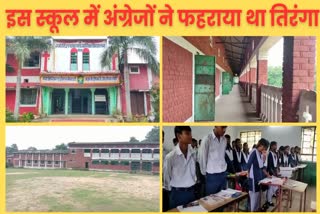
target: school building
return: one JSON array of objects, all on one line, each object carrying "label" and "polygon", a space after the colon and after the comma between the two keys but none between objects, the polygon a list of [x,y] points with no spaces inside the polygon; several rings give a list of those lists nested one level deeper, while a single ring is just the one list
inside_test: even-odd
[{"label": "school building", "polygon": [[118,142],[105,142],[89,143],[72,142],[68,144],[68,150],[64,151],[56,150],[38,150],[34,151],[28,150],[21,150],[14,153],[12,163],[13,161],[13,167],[18,168],[58,169],[77,169],[100,170],[110,170],[134,172],[140,172],[159,173],[159,143],[140,143]]},{"label": "school building", "polygon": [[[37,115],[41,114],[52,115],[90,114],[93,115],[112,115],[117,109],[126,115],[126,110],[125,87],[123,75],[118,69],[118,57],[114,55],[109,69],[100,66],[101,55],[108,46],[108,41],[107,37],[90,37],[86,38],[72,37],[52,37],[52,48],[50,52],[43,52],[33,51],[30,56],[25,62],[22,69],[21,88],[21,97],[20,114],[31,112]],[[130,76],[130,88],[132,115],[146,115],[152,110],[150,92],[153,85],[158,83],[158,77],[155,76],[145,61],[140,58],[137,54],[130,50],[128,52],[128,60]],[[18,62],[12,52],[8,51],[7,56],[7,62],[14,70],[10,72],[6,71],[6,106],[10,111],[14,111]]]},{"label": "school building", "polygon": [[[316,37],[225,37],[203,36],[173,37],[163,37],[163,122],[185,122],[200,121],[247,122],[251,121],[274,122],[316,122],[316,94],[315,90],[316,56]],[[283,41],[282,80],[282,87],[276,87],[268,85],[268,65],[269,51],[279,40]]]}]

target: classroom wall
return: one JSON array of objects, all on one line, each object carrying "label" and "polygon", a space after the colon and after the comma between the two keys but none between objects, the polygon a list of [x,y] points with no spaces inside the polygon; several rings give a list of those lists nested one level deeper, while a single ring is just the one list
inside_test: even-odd
[{"label": "classroom wall", "polygon": [[[230,135],[232,140],[240,137],[240,131],[262,130],[262,137],[270,141],[277,141],[279,145],[289,145],[290,147],[295,146],[301,146],[301,127],[297,127],[293,126],[289,127],[287,126],[283,127],[279,126],[243,126],[241,127],[238,126],[228,127],[226,133]],[[168,126],[162,128],[165,133],[165,140],[163,148],[168,151],[172,150],[173,146],[172,140],[174,137],[174,126]],[[198,139],[196,140],[202,139],[206,135],[212,131],[213,126],[191,126],[193,138]]]},{"label": "classroom wall", "polygon": [[[201,139],[205,136],[209,134],[213,130],[213,126],[191,126],[193,139],[194,138],[198,140]],[[172,140],[174,137],[174,126],[170,126],[165,127],[164,125],[163,130],[165,133],[165,139],[163,148],[168,151],[171,151],[173,147],[173,143]],[[235,127],[228,127],[226,133],[227,134],[231,135],[229,136],[233,136],[235,135],[233,132],[233,131]]]},{"label": "classroom wall", "polygon": [[236,138],[240,138],[240,132],[242,131],[246,131],[257,130],[257,131],[261,130],[262,132],[262,137],[268,140],[270,141],[268,142],[274,141],[278,142],[278,146],[282,146],[289,145],[290,147],[295,146],[301,146],[301,142],[302,132],[301,127],[295,126],[274,126],[254,127],[247,126],[243,127],[234,127],[235,131],[235,135],[230,137],[232,137],[232,139]]}]

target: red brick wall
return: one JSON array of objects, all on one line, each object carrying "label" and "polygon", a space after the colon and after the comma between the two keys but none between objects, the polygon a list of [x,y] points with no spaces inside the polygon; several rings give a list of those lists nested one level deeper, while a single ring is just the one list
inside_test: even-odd
[{"label": "red brick wall", "polygon": [[163,105],[163,121],[168,122],[183,122],[192,116],[192,92],[193,76],[192,53],[163,37]]},{"label": "red brick wall", "polygon": [[[206,55],[211,55],[216,57],[216,63],[220,65],[224,70],[229,71],[231,71],[230,67],[226,58],[224,45],[217,42],[221,42],[220,38],[218,37],[212,37],[212,45],[213,47],[210,46],[210,37],[208,36],[188,36],[183,38],[185,38],[185,39],[200,50]],[[220,55],[219,57],[218,53],[220,49]]]},{"label": "red brick wall", "polygon": [[76,149],[75,152],[76,150],[75,154],[72,154],[70,149],[69,152],[70,152],[67,157],[67,162],[66,167],[69,168],[85,168],[85,162],[89,162],[89,165],[91,162],[91,158],[85,157],[84,156],[84,150],[80,149]]},{"label": "red brick wall", "polygon": [[296,114],[298,110],[300,93],[302,89],[310,90],[314,90],[314,85],[315,79],[314,75],[315,69],[315,61],[316,53],[315,49],[316,45],[316,37],[284,37],[284,43],[283,66],[283,111],[282,118],[283,122],[295,122],[299,119]]}]

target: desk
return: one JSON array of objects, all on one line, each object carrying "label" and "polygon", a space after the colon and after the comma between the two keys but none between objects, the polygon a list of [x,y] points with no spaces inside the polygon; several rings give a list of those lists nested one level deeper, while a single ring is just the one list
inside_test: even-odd
[{"label": "desk", "polygon": [[[239,202],[244,199],[248,197],[248,193],[242,192],[241,191],[241,195],[239,197],[235,198],[231,198],[223,199],[220,203],[220,201],[216,203],[212,204],[209,203],[204,199],[205,197],[198,200],[197,200],[201,206],[203,206],[209,212],[225,206],[228,205],[233,204],[233,207],[234,211],[238,211],[239,207]],[[172,209],[167,212],[181,212],[176,208]]]},{"label": "desk", "polygon": [[[283,189],[286,189],[290,191],[290,206],[291,208],[292,198],[292,192],[296,192],[300,193],[300,212],[305,212],[306,206],[306,193],[308,184],[297,181],[290,179],[289,179],[282,185]],[[304,198],[303,209],[302,211],[302,202]],[[288,212],[288,202],[286,208]]]},{"label": "desk", "polygon": [[303,181],[304,174],[304,170],[307,166],[307,164],[301,164],[295,167],[299,170],[299,174],[298,179],[299,181]]},{"label": "desk", "polygon": [[[279,213],[281,211],[282,195],[283,194],[282,189],[282,185],[284,184],[285,180],[283,179],[275,179],[271,180],[266,178],[266,179],[261,180],[259,184],[261,185],[272,186],[277,186],[279,189],[279,197],[276,198],[276,204],[273,210],[272,211],[276,210],[277,208]],[[262,195],[262,190],[260,187],[260,195]],[[260,208],[261,206],[261,199],[260,201]]]}]

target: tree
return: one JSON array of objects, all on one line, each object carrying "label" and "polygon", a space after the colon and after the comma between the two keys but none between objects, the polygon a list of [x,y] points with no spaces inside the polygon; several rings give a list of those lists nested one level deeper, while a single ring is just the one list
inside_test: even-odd
[{"label": "tree", "polygon": [[155,117],[153,122],[158,122],[159,120],[159,103],[160,95],[159,91],[160,93],[159,85],[154,85],[151,90],[151,98],[152,96],[151,102],[154,112],[154,117]]},{"label": "tree", "polygon": [[282,79],[283,81],[282,72],[283,74],[282,67],[280,66],[269,66],[268,69],[268,85],[282,88]]},{"label": "tree", "polygon": [[24,64],[26,59],[28,59],[33,51],[37,51],[41,53],[42,51],[49,50],[51,47],[51,43],[48,39],[48,37],[23,37],[17,36],[19,37],[10,37],[7,39],[6,46],[15,56],[18,62],[17,76],[16,85],[16,95],[15,100],[14,115],[14,119],[18,121],[19,115],[20,102],[21,90],[21,70]]},{"label": "tree", "polygon": [[37,151],[37,148],[34,147],[30,147],[26,150]]},{"label": "tree", "polygon": [[66,144],[62,143],[60,145],[56,145],[54,149],[55,150],[68,150],[68,146]]},{"label": "tree", "polygon": [[134,137],[130,137],[129,143],[139,143],[141,142]]},{"label": "tree", "polygon": [[159,72],[159,63],[156,58],[157,49],[153,37],[148,37],[144,36],[138,37],[120,37],[108,37],[109,45],[103,53],[101,57],[101,67],[110,67],[111,61],[114,55],[118,56],[118,69],[123,75],[125,87],[126,106],[127,116],[132,115],[131,109],[130,86],[129,74],[128,61],[128,51],[131,50],[138,54],[138,56],[145,60],[148,64],[152,71],[158,74]]},{"label": "tree", "polygon": [[159,142],[160,138],[159,137],[159,131],[160,131],[159,127],[156,127],[156,126],[152,128],[152,130],[147,133],[146,137],[145,137],[148,142]]},{"label": "tree", "polygon": [[6,153],[11,154],[14,152],[17,152],[18,151],[18,147],[17,144],[12,144],[9,148],[7,145],[6,149]]}]

